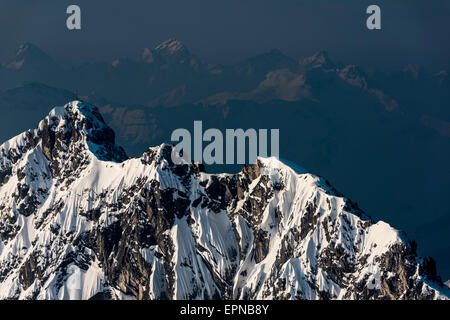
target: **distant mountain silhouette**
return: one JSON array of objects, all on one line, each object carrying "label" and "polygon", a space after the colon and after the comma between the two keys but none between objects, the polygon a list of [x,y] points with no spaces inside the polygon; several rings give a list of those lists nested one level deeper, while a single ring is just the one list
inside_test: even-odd
[{"label": "distant mountain silhouette", "polygon": [[[159,106],[171,107],[183,104],[199,103],[208,104],[224,103],[229,100],[248,100],[262,102],[274,100],[297,101],[304,99],[315,99],[314,89],[320,90],[340,79],[351,85],[375,95],[389,112],[407,106],[409,112],[418,109],[422,110],[422,103],[433,104],[450,100],[448,71],[442,70],[434,74],[428,74],[416,66],[407,66],[397,72],[389,74],[378,72],[368,75],[359,66],[335,63],[324,50],[297,62],[277,49],[252,57],[234,65],[228,66],[209,64],[190,52],[184,44],[176,39],[168,39],[152,49],[144,48],[138,59],[120,58],[110,62],[86,63],[74,68],[62,68],[49,56],[36,46],[30,43],[20,46],[12,60],[4,64],[0,71],[0,89],[10,89],[18,86],[25,82],[40,82],[48,85],[67,89],[86,97],[102,97],[109,101],[125,104],[133,104],[152,107]],[[446,111],[445,121],[450,121],[450,111]],[[435,114],[433,109],[430,116],[439,118],[440,114]],[[421,118],[423,114],[415,114],[416,118]]]},{"label": "distant mountain silhouette", "polygon": [[11,89],[25,82],[38,81],[50,83],[54,83],[54,79],[61,78],[62,70],[58,64],[48,55],[36,46],[30,43],[23,43],[17,50],[15,55],[11,61],[4,63],[0,69],[0,88],[5,89]]},{"label": "distant mountain silhouette", "polygon": [[13,60],[4,66],[9,69],[28,71],[42,70],[49,71],[49,69],[53,69],[58,67],[55,61],[48,55],[39,48],[31,43],[25,43],[19,47]]}]

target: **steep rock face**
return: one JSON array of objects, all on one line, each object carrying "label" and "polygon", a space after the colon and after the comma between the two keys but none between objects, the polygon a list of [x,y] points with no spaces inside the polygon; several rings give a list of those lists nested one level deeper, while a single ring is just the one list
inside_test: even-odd
[{"label": "steep rock face", "polygon": [[292,168],[275,159],[259,159],[254,166],[244,168],[236,175],[212,175],[204,173],[201,166],[192,164],[174,165],[171,159],[172,148],[167,145],[149,149],[140,159],[127,159],[125,152],[114,144],[114,133],[105,125],[95,106],[76,101],[54,110],[39,125],[38,129],[24,133],[0,146],[0,298],[7,299],[333,299],[446,299],[449,293],[438,277],[432,260],[417,258],[414,245],[404,235],[383,222],[374,223],[353,203],[341,195],[326,182],[300,168]]}]

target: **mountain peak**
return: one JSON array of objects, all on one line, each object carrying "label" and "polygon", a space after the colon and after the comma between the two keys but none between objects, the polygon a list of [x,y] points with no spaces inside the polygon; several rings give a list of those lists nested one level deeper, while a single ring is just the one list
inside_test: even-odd
[{"label": "mountain peak", "polygon": [[265,77],[269,72],[280,69],[287,69],[292,70],[296,69],[297,65],[295,60],[287,56],[278,49],[273,49],[269,51],[255,56],[254,56],[243,61],[234,67],[238,72],[247,74],[248,75],[256,75],[261,77]]},{"label": "mountain peak", "polygon": [[33,53],[44,53],[39,47],[30,42],[24,42],[26,43],[22,43],[18,48],[16,52],[16,56],[20,56],[30,52]]},{"label": "mountain peak", "polygon": [[335,68],[335,64],[334,63],[329,57],[329,56],[328,52],[324,51],[319,51],[312,56],[305,59],[300,63],[305,67],[309,69],[320,68],[327,69],[331,69]]},{"label": "mountain peak", "polygon": [[141,53],[140,58],[140,60],[147,63],[151,63],[154,62],[154,56],[152,50],[151,50],[148,48],[144,48]]},{"label": "mountain peak", "polygon": [[37,46],[29,42],[27,42],[20,45],[16,52],[14,59],[7,66],[8,68],[15,69],[21,69],[26,66],[41,70],[50,69],[56,66],[56,64],[52,58],[46,53]]},{"label": "mountain peak", "polygon": [[189,51],[185,45],[180,41],[174,38],[170,38],[170,39],[164,41],[155,47],[155,51],[161,55],[165,56],[184,55],[189,55]]},{"label": "mountain peak", "polygon": [[280,50],[276,48],[271,49],[268,53],[269,55],[278,56],[285,56],[283,52]]},{"label": "mountain peak", "polygon": [[367,83],[366,76],[362,69],[359,67],[355,65],[349,65],[340,70],[338,76],[342,79],[346,81],[350,84],[362,88],[367,89]]},{"label": "mountain peak", "polygon": [[98,109],[90,104],[80,101],[72,101],[64,106],[53,108],[48,115],[39,124],[37,129],[25,132],[9,140],[0,146],[0,153],[8,155],[8,160],[14,162],[29,152],[36,152],[38,146],[44,156],[51,164],[52,169],[57,176],[69,174],[85,163],[90,162],[94,157],[100,161],[121,162],[128,158],[124,150],[115,144],[115,132],[106,125]]},{"label": "mountain peak", "polygon": [[[76,143],[80,146],[74,149],[86,148],[94,154],[99,160],[119,162],[125,161],[127,157],[123,149],[115,145],[115,134],[113,130],[107,126],[97,107],[81,101],[76,100],[69,103],[62,107],[55,107],[43,121],[39,127],[43,132],[43,138],[44,152],[46,151],[45,146],[45,142],[52,144],[47,146],[48,148],[47,157],[51,159],[54,155],[52,153],[58,145],[64,144],[69,147]],[[54,143],[59,138],[61,143]],[[52,139],[45,141],[47,136]]]}]

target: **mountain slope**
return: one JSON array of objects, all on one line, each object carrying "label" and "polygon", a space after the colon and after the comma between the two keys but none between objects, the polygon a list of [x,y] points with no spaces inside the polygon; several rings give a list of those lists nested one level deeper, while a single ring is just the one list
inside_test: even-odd
[{"label": "mountain slope", "polygon": [[59,78],[62,73],[62,69],[51,57],[36,46],[30,43],[23,43],[18,49],[14,57],[8,62],[3,64],[0,68],[0,89],[12,89],[26,82],[31,82],[36,81],[54,85],[59,83]]},{"label": "mountain slope", "polygon": [[48,55],[36,46],[30,43],[24,43],[19,47],[13,60],[4,66],[9,69],[20,70],[29,69],[35,71],[43,71],[51,69],[57,69],[58,66],[54,60]]},{"label": "mountain slope", "polygon": [[404,235],[383,222],[373,223],[351,202],[322,180],[300,168],[292,169],[276,159],[259,159],[253,167],[246,167],[237,175],[211,175],[203,173],[200,165],[174,165],[171,160],[171,147],[167,145],[149,149],[141,158],[127,159],[125,152],[114,144],[114,132],[106,126],[97,109],[89,104],[76,101],[53,110],[39,125],[38,129],[24,133],[0,146],[0,297],[16,299],[87,299],[91,298],[188,299],[228,298],[243,299],[446,299],[446,292],[431,260],[417,258],[414,245]]}]

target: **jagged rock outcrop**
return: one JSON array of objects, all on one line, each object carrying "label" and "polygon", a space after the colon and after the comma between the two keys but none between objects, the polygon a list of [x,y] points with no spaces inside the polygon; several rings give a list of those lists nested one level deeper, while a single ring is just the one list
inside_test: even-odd
[{"label": "jagged rock outcrop", "polygon": [[0,298],[7,299],[334,299],[447,299],[448,292],[437,275],[433,260],[418,258],[415,252],[416,245],[403,234],[383,222],[373,222],[352,202],[341,195],[324,180],[299,168],[292,168],[275,159],[259,158],[254,166],[245,166],[239,174],[207,175],[200,164],[175,165],[171,160],[172,147],[168,145],[151,148],[140,158],[128,159],[124,151],[114,144],[114,132],[107,127],[96,108],[86,103],[76,101],[55,109],[36,128],[0,145]]}]

